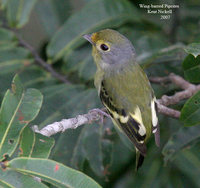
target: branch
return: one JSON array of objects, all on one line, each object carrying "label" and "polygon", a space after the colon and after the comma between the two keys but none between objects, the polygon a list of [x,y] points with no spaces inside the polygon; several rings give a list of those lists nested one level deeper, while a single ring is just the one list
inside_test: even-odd
[{"label": "branch", "polygon": [[185,99],[189,98],[195,94],[196,92],[200,90],[200,83],[199,85],[195,85],[185,80],[181,77],[172,73],[169,76],[165,77],[158,77],[150,78],[150,81],[156,83],[164,83],[169,82],[173,83],[180,88],[184,90],[179,92],[178,92],[173,95],[174,96],[169,96],[163,95],[158,101],[158,103],[163,105],[166,106],[177,104],[182,100]]},{"label": "branch", "polygon": [[169,108],[159,103],[159,99],[157,102],[157,111],[162,114],[168,116],[178,119],[180,116],[180,111],[175,110],[171,108]]},{"label": "branch", "polygon": [[180,88],[184,90],[179,92],[178,92],[173,95],[174,96],[168,96],[164,95],[160,98],[162,99],[157,100],[158,106],[157,104],[158,110],[158,112],[171,117],[178,118],[180,117],[180,112],[176,110],[166,107],[170,105],[178,104],[181,100],[189,98],[195,94],[196,92],[200,90],[200,84],[198,85],[196,85],[192,84],[185,80],[181,77],[172,73],[168,76],[164,77],[156,77],[150,78],[150,81],[154,83],[164,84],[169,82],[173,83]]},{"label": "branch", "polygon": [[47,71],[51,73],[52,76],[61,81],[67,84],[71,83],[66,79],[64,75],[62,75],[54,70],[53,67],[42,59],[34,48],[24,40],[20,37],[17,35],[16,35],[19,41],[20,46],[21,45],[30,51],[34,58],[36,63],[42,67]]},{"label": "branch", "polygon": [[35,49],[28,43],[20,37],[17,33],[16,29],[12,28],[11,28],[4,23],[3,22],[3,27],[15,33],[16,36],[19,42],[19,46],[20,45],[24,47],[29,50],[32,55],[34,58],[36,63],[46,70],[46,71],[50,72],[53,77],[67,84],[68,84],[71,82],[67,80],[65,76],[61,74],[54,70],[52,66],[42,59]]},{"label": "branch", "polygon": [[37,125],[34,125],[33,128],[34,131],[41,134],[49,137],[50,136],[55,134],[59,132],[63,132],[67,129],[75,129],[80,126],[86,124],[90,124],[96,121],[103,120],[101,119],[105,116],[110,117],[109,115],[102,110],[100,109],[94,109],[92,110],[91,110],[86,114],[79,115],[74,118],[66,119],[64,119],[59,122],[55,122],[46,126],[40,130],[38,129]]}]

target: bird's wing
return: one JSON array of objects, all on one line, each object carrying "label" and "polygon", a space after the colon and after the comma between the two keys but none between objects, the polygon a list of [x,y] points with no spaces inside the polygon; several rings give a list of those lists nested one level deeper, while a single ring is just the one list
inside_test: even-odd
[{"label": "bird's wing", "polygon": [[142,122],[141,112],[138,106],[136,106],[135,110],[132,112],[130,112],[126,109],[122,107],[120,109],[119,107],[117,108],[113,101],[112,97],[111,96],[113,95],[109,95],[108,91],[105,86],[104,83],[104,81],[101,82],[100,94],[100,98],[102,102],[107,109],[109,114],[111,115],[113,122],[119,126],[126,134],[129,138],[134,144],[137,149],[141,152],[141,154],[145,156],[146,154],[146,146],[144,142],[146,137],[146,129]]}]

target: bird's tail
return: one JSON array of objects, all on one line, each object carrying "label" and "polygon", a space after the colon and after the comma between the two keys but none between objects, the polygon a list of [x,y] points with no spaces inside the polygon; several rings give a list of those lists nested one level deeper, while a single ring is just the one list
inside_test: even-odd
[{"label": "bird's tail", "polygon": [[142,165],[144,160],[144,156],[136,149],[136,171],[138,171],[138,170]]}]

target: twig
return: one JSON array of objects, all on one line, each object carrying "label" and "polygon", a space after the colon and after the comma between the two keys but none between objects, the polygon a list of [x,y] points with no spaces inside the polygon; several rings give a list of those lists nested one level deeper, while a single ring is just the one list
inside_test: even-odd
[{"label": "twig", "polygon": [[174,104],[178,104],[181,100],[189,98],[195,94],[196,92],[200,90],[200,84],[198,85],[196,85],[192,84],[185,80],[181,77],[172,73],[169,76],[165,77],[158,77],[150,78],[150,82],[151,81],[155,83],[164,83],[169,82],[169,81],[184,90],[176,93],[172,96],[168,96],[164,95],[158,101],[158,103],[163,105],[166,106],[172,105]]},{"label": "twig", "polygon": [[149,77],[150,82],[158,84],[165,84],[170,82],[169,76],[164,76],[166,77]]},{"label": "twig", "polygon": [[185,80],[181,77],[172,73],[168,76],[164,77],[154,77],[150,78],[150,81],[154,83],[160,83],[158,84],[169,83],[169,82],[173,83],[180,88],[184,90],[179,92],[178,92],[173,95],[174,96],[168,96],[164,95],[160,98],[162,99],[157,100],[158,106],[157,104],[158,110],[158,112],[171,117],[178,118],[180,117],[180,112],[171,108],[166,107],[170,105],[178,104],[181,100],[189,98],[193,95],[198,91],[200,90],[200,84],[198,85],[196,85],[192,84]]},{"label": "twig", "polygon": [[33,47],[20,37],[17,35],[16,35],[19,41],[19,44],[26,48],[30,51],[34,58],[36,63],[42,67],[47,71],[50,72],[52,76],[63,82],[69,84],[70,82],[65,78],[66,77],[62,75],[54,70],[53,67],[42,59]]},{"label": "twig", "polygon": [[180,116],[180,112],[171,108],[169,108],[159,103],[159,101],[158,99],[157,108],[158,112],[164,115],[165,115],[178,119]]},{"label": "twig", "polygon": [[34,131],[46,136],[50,136],[55,134],[59,132],[63,132],[67,129],[75,129],[80,126],[84,124],[90,124],[93,122],[101,120],[102,117],[105,116],[109,117],[109,115],[104,112],[100,109],[95,109],[91,110],[86,114],[79,115],[74,118],[66,119],[64,119],[59,122],[55,122],[46,126],[40,130],[38,128],[35,124],[33,127],[33,129]]},{"label": "twig", "polygon": [[35,49],[28,43],[20,37],[17,33],[16,29],[12,28],[10,28],[10,27],[5,24],[7,23],[3,23],[2,26],[7,29],[15,33],[16,36],[19,42],[19,46],[20,45],[24,47],[29,50],[32,55],[34,58],[35,62],[47,71],[51,73],[52,76],[61,81],[67,84],[68,84],[71,82],[67,80],[65,76],[55,71],[52,66],[42,59]]}]

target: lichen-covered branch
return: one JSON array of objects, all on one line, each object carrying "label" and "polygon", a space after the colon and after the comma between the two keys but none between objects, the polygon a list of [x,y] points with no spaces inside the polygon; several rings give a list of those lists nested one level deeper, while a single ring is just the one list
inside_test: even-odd
[{"label": "lichen-covered branch", "polygon": [[90,110],[87,114],[77,115],[76,117],[68,119],[64,119],[59,122],[55,122],[46,126],[40,130],[38,128],[36,125],[32,127],[34,131],[46,136],[50,136],[55,134],[59,132],[63,132],[67,129],[75,129],[80,126],[86,124],[90,124],[96,121],[99,121],[105,116],[109,117],[109,115],[102,110],[100,109],[92,109],[94,110]]}]

